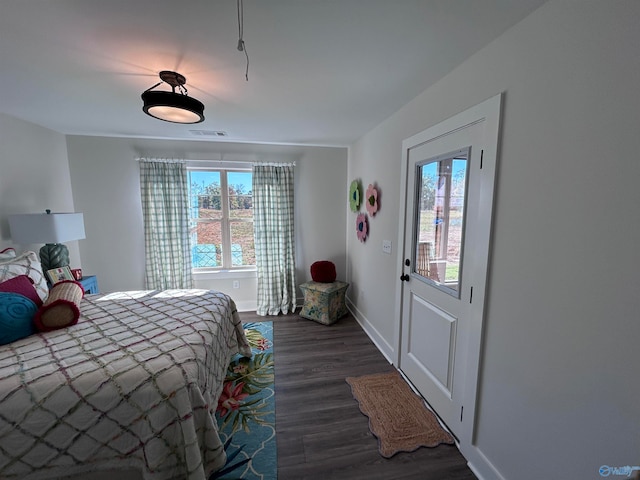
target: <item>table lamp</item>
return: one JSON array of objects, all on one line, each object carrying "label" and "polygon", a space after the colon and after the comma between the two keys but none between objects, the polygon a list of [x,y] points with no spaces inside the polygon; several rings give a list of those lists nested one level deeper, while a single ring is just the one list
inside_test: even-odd
[{"label": "table lamp", "polygon": [[9,215],[9,224],[13,242],[19,244],[29,244],[42,243],[46,244],[40,250],[40,258],[43,271],[63,267],[69,265],[69,255],[68,248],[61,242],[84,239],[85,233],[82,213],[52,213],[49,209],[43,214],[29,214]]}]

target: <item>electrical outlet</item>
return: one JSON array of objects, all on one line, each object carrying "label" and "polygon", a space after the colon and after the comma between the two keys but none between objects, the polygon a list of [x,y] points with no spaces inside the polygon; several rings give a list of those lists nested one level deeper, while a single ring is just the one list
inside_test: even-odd
[{"label": "electrical outlet", "polygon": [[234,289],[238,289],[239,287],[239,282],[238,280],[234,280],[233,283],[233,287]]},{"label": "electrical outlet", "polygon": [[382,245],[382,251],[387,254],[391,254],[392,248],[392,241],[390,240],[383,240]]}]

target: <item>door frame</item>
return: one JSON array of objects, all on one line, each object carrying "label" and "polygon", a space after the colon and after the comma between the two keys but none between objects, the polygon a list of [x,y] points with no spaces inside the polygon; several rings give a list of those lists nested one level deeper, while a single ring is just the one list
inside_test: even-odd
[{"label": "door frame", "polygon": [[459,436],[460,448],[463,454],[475,442],[474,433],[479,378],[481,362],[483,335],[483,327],[485,316],[487,287],[493,214],[494,185],[496,175],[502,101],[503,94],[501,93],[422,131],[402,141],[400,200],[399,213],[400,224],[398,230],[396,261],[397,266],[396,277],[398,284],[395,297],[396,322],[394,335],[395,365],[400,366],[402,331],[402,305],[404,285],[400,278],[404,271],[404,260],[411,252],[405,252],[406,214],[408,203],[414,200],[407,197],[409,149],[479,122],[484,122],[482,165],[488,174],[481,176],[479,202],[490,210],[489,221],[480,226],[480,244],[474,246],[481,254],[480,267],[484,266],[487,276],[483,285],[474,286],[473,295],[473,303],[482,302],[477,310],[481,313],[479,318],[473,318],[469,330],[469,345],[466,363],[466,383],[464,391],[464,421]]}]

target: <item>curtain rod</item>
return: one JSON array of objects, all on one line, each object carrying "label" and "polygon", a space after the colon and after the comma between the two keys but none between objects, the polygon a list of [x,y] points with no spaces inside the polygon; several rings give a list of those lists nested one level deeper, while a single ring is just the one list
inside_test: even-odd
[{"label": "curtain rod", "polygon": [[185,163],[187,162],[183,159],[167,158],[157,157],[137,157],[136,156],[135,161],[142,162],[146,162],[167,163]]},{"label": "curtain rod", "polygon": [[235,159],[181,159],[158,157],[136,157],[135,160],[139,162],[152,162],[175,163],[184,163],[188,164],[193,163],[208,163],[212,164],[233,166],[233,164],[239,163],[243,163],[254,166],[264,165],[271,166],[296,166],[296,162],[284,162],[262,161],[251,161],[239,158]]},{"label": "curtain rod", "polygon": [[263,166],[261,165],[270,166],[296,166],[296,162],[272,162],[268,161],[262,162],[258,161],[253,163],[254,166]]},{"label": "curtain rod", "polygon": [[173,161],[196,162],[219,163],[237,162],[240,163],[252,163],[256,161],[254,155],[247,156],[230,156],[227,158],[220,158],[196,159],[184,158],[176,159],[172,157],[171,158],[165,157],[154,157],[150,156],[148,157],[144,156],[135,158],[136,161]]}]

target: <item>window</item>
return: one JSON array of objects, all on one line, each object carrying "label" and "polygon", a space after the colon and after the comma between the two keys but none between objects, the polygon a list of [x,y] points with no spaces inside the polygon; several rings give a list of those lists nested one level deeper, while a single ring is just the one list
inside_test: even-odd
[{"label": "window", "polygon": [[245,170],[215,169],[189,169],[190,231],[192,262],[194,269],[232,269],[255,265],[255,254],[253,224],[252,172]]},{"label": "window", "polygon": [[462,239],[464,230],[464,220],[467,160],[469,153],[466,149],[455,153],[434,159],[418,166],[416,190],[420,200],[415,243],[416,249],[414,258],[415,272],[439,285],[458,292],[461,276]]}]

